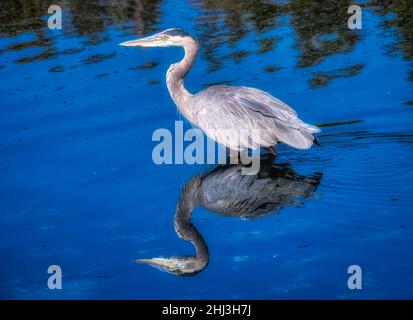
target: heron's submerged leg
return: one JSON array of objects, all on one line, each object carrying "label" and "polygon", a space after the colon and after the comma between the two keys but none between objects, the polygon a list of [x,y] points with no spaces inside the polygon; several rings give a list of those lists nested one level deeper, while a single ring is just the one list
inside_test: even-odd
[{"label": "heron's submerged leg", "polygon": [[227,164],[236,164],[240,163],[240,152],[237,150],[233,150],[229,148],[226,148],[227,154]]},{"label": "heron's submerged leg", "polygon": [[240,155],[239,151],[235,150],[229,149],[229,154],[230,158],[239,158]]},{"label": "heron's submerged leg", "polygon": [[[227,163],[236,164],[240,163],[241,158],[240,151],[236,150],[233,150],[229,148],[226,148],[227,152]],[[273,159],[274,158],[276,157],[276,152],[274,147],[272,146],[270,147],[265,147],[265,148],[268,152],[268,156]]]},{"label": "heron's submerged leg", "polygon": [[276,156],[276,152],[274,147],[272,146],[271,147],[267,147],[265,148],[268,152],[269,154],[275,157]]}]

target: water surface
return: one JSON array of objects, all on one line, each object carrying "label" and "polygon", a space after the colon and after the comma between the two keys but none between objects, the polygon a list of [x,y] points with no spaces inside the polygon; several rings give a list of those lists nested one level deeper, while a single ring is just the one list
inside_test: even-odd
[{"label": "water surface", "polygon": [[[310,298],[413,298],[413,219],[412,215],[413,99],[413,9],[410,1],[368,1],[363,3],[363,29],[349,31],[347,23],[349,1],[277,1],[174,0],[154,1],[60,1],[63,11],[63,30],[47,30],[47,8],[54,1],[24,1],[2,0],[0,7],[0,298],[92,299],[99,298],[165,298],[170,299],[219,298],[285,299]],[[215,83],[253,86],[267,91],[294,107],[303,120],[321,127],[320,146],[302,152],[280,144],[274,166],[294,177],[318,177],[317,186],[310,197],[299,195],[299,205],[283,205],[274,212],[252,219],[225,217],[198,206],[193,212],[192,221],[208,245],[210,258],[208,266],[194,277],[178,277],[132,261],[138,258],[194,254],[191,244],[178,238],[174,230],[174,213],[182,189],[192,177],[215,168],[211,165],[155,165],[152,160],[152,132],[159,128],[173,129],[175,120],[181,119],[166,89],[164,78],[168,65],[181,59],[182,53],[179,48],[134,49],[119,47],[118,43],[171,27],[179,27],[194,35],[201,45],[200,55],[185,82],[189,90],[195,92]],[[54,263],[63,268],[63,291],[47,290],[47,267]],[[347,268],[355,263],[363,269],[363,290],[347,289]]]}]

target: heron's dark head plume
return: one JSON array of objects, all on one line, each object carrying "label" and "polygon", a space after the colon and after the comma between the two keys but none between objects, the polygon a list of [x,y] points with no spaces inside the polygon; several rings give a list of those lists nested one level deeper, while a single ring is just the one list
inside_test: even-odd
[{"label": "heron's dark head plume", "polygon": [[183,37],[190,36],[187,32],[182,29],[178,28],[170,28],[172,29],[167,29],[159,33],[160,34],[165,34],[169,36],[178,36]]}]

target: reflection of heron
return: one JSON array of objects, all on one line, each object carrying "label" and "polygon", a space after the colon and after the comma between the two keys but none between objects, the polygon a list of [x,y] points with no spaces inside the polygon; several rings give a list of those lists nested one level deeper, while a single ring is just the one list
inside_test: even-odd
[{"label": "reflection of heron", "polygon": [[193,177],[185,186],[181,194],[176,210],[174,222],[176,232],[182,239],[191,241],[196,250],[195,256],[181,256],[170,258],[137,259],[138,262],[146,263],[168,272],[178,275],[193,275],[203,270],[209,262],[208,246],[190,220],[191,211],[196,207],[200,206],[224,216],[246,218],[259,217],[269,213],[275,213],[284,205],[301,205],[300,200],[312,196],[320,182],[321,175],[317,174],[311,177],[299,176],[286,165],[272,164],[272,158],[261,160],[260,172],[255,175],[242,175],[242,165],[231,165],[219,166],[207,174]]},{"label": "reflection of heron", "polygon": [[266,147],[270,152],[275,153],[273,148],[279,141],[298,149],[309,149],[313,143],[319,143],[313,133],[318,132],[317,127],[306,124],[298,118],[296,112],[284,103],[265,92],[254,88],[219,85],[212,86],[194,95],[190,94],[184,87],[183,80],[194,62],[198,49],[197,41],[188,34],[179,29],[169,29],[152,36],[120,43],[127,46],[155,47],[182,46],[186,52],[183,60],[169,67],[166,77],[167,85],[172,98],[180,111],[190,122],[196,125],[205,132],[208,137],[227,147],[232,151],[244,150],[250,148]]}]

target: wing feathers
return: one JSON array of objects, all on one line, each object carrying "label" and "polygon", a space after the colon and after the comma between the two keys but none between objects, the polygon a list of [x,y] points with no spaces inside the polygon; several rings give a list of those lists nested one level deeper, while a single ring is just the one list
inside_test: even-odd
[{"label": "wing feathers", "polygon": [[252,129],[259,129],[262,133],[262,145],[274,145],[280,141],[298,149],[309,149],[315,140],[313,133],[320,132],[317,127],[307,124],[299,119],[296,112],[286,104],[263,91],[254,88],[242,87],[220,86],[213,86],[199,93],[196,100],[199,108],[198,119],[201,129],[217,126],[238,129],[245,127]]}]

